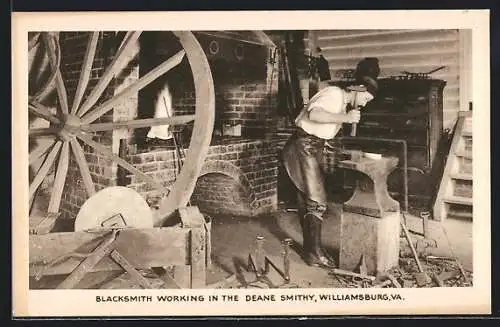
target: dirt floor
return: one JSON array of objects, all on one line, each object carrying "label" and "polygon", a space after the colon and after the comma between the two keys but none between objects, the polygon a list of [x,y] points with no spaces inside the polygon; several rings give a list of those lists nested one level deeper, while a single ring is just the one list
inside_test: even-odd
[{"label": "dirt floor", "polygon": [[[282,204],[277,212],[259,217],[235,217],[219,215],[212,217],[212,264],[207,273],[207,284],[219,282],[231,276],[233,281],[224,287],[267,287],[264,285],[252,283],[256,278],[254,273],[247,271],[248,256],[254,248],[256,236],[264,236],[264,252],[281,269],[283,265],[281,240],[291,238],[290,264],[291,282],[288,286],[314,288],[362,287],[349,279],[340,278],[322,269],[308,266],[299,258],[302,239],[298,216],[293,207]],[[429,227],[431,238],[436,241],[437,246],[423,251],[436,256],[457,257],[467,275],[471,280],[472,262],[472,222],[448,221],[443,224],[431,220]],[[339,246],[340,208],[338,204],[330,203],[323,230],[323,242],[325,247],[334,258],[338,258]],[[417,287],[413,274],[418,271],[406,241],[401,236],[400,267],[392,272],[403,287]],[[470,282],[461,277],[459,267],[452,262],[439,260],[434,262],[422,261],[426,271],[444,275],[453,275],[443,286],[469,286]],[[134,288],[138,287],[131,284],[126,274],[113,276],[100,274],[94,274],[83,281],[77,288]],[[56,277],[31,283],[32,288],[52,288],[62,279]],[[406,218],[408,229],[422,233],[421,219],[408,215]],[[270,280],[274,286],[284,282],[280,275],[269,273]],[[414,245],[418,247],[422,244],[419,240],[423,238],[413,233]],[[428,280],[426,287],[437,286],[432,281]],[[173,287],[166,278],[162,278],[167,285]],[[420,254],[423,248],[418,248]]]}]

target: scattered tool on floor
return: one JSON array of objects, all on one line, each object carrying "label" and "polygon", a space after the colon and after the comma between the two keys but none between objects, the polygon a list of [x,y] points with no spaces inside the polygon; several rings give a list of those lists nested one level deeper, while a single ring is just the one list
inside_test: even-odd
[{"label": "scattered tool on floor", "polygon": [[422,232],[423,239],[421,239],[417,240],[417,249],[423,249],[424,252],[428,247],[437,248],[437,242],[435,239],[431,239],[430,237],[429,228],[429,223],[430,213],[427,211],[423,211],[419,214],[422,219],[423,233]]},{"label": "scattered tool on floor", "polygon": [[453,247],[447,234],[446,229],[443,225],[442,228],[443,234],[444,234],[446,239],[453,258],[455,258],[455,262],[457,265],[464,279],[464,282],[468,284],[470,282],[468,277],[463,268],[463,267],[458,258],[455,254],[453,250]]},{"label": "scattered tool on floor", "polygon": [[411,238],[410,236],[407,228],[403,221],[400,222],[400,223],[405,236],[409,245],[414,258],[416,262],[418,268],[418,272],[414,274],[414,276],[417,282],[417,285],[422,286],[426,285],[429,282],[430,278],[424,270],[419,259]]},{"label": "scattered tool on floor", "polygon": [[390,279],[386,279],[386,280],[378,284],[373,285],[371,288],[383,288],[387,286],[389,286],[393,283],[392,282]]},{"label": "scattered tool on floor", "polygon": [[279,268],[277,264],[267,255],[264,254],[263,246],[264,240],[264,236],[256,236],[255,250],[248,257],[248,265],[247,270],[255,273],[256,279],[248,284],[249,287],[266,288],[299,288],[296,284],[291,282],[290,269],[290,247],[292,240],[288,238],[282,241],[283,251],[282,250],[283,260],[283,269]]},{"label": "scattered tool on floor", "polygon": [[432,280],[436,283],[438,287],[443,287],[444,285],[444,283],[442,279],[435,273],[434,272],[431,276]]},{"label": "scattered tool on floor", "polygon": [[393,275],[389,273],[387,273],[386,276],[396,288],[402,288],[402,286],[401,285]]},{"label": "scattered tool on floor", "polygon": [[262,274],[264,269],[263,260],[264,255],[263,254],[263,247],[264,237],[259,235],[257,236],[256,237],[255,244],[255,248],[253,252],[248,255],[248,264],[249,270],[255,272],[255,273],[258,279]]},{"label": "scattered tool on floor", "polygon": [[336,268],[330,270],[331,273],[336,275],[345,276],[363,279],[372,281],[372,282],[376,280],[376,277],[374,276],[366,275],[349,271]]}]

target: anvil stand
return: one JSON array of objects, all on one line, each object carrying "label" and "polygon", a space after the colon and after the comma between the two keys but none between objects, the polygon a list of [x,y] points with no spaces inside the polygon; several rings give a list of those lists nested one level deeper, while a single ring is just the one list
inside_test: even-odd
[{"label": "anvil stand", "polygon": [[[400,208],[399,203],[390,197],[387,187],[387,179],[398,163],[398,159],[394,157],[383,157],[379,159],[366,158],[361,151],[343,151],[352,157],[347,160],[338,161],[338,167],[356,172],[356,186],[353,194],[349,200],[344,203],[341,218],[341,228],[339,265],[341,269],[354,271],[358,268],[363,256],[368,274],[378,276],[382,275],[388,270],[398,265],[400,242],[399,238],[400,232]],[[362,182],[364,187],[359,186]]]}]

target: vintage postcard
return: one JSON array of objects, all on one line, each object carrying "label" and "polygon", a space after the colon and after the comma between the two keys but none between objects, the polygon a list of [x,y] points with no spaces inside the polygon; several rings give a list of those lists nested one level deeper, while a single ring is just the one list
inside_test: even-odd
[{"label": "vintage postcard", "polygon": [[489,10],[409,11],[117,12],[12,13],[13,121],[13,313],[14,317],[79,316],[324,316],[386,314],[490,314],[490,276]]}]

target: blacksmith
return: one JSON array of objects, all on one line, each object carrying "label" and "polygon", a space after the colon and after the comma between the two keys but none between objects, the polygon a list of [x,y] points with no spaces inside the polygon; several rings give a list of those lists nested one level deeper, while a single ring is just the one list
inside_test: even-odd
[{"label": "blacksmith", "polygon": [[287,142],[284,149],[284,164],[288,174],[298,191],[299,204],[301,205],[300,215],[303,238],[303,259],[308,265],[329,268],[336,268],[336,262],[323,248],[321,240],[323,219],[327,208],[327,197],[324,182],[324,174],[322,170],[322,158],[325,142],[334,138],[341,128],[343,123],[358,123],[360,118],[360,109],[373,99],[378,87],[376,80],[380,71],[377,58],[366,58],[358,63],[355,75],[356,83],[344,89],[336,86],[327,86],[323,88],[311,98],[308,104],[304,107],[295,120],[297,128],[296,132]]}]

